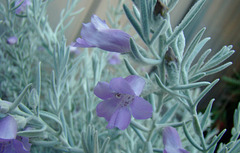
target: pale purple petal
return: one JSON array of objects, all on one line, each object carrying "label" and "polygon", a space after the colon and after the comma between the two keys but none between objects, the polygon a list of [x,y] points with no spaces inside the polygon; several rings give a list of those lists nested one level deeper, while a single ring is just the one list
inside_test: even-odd
[{"label": "pale purple petal", "polygon": [[182,148],[180,148],[178,149],[179,153],[189,153],[189,152]]},{"label": "pale purple petal", "polygon": [[163,153],[190,153],[184,149],[180,148],[170,147],[165,147]]},{"label": "pale purple petal", "polygon": [[13,140],[8,140],[10,141],[1,142],[0,145],[1,153],[15,153],[16,151],[16,150],[13,144]]},{"label": "pale purple petal", "polygon": [[152,105],[147,101],[140,97],[135,96],[137,97],[134,98],[134,102],[133,100],[132,104],[130,104],[130,109],[132,114],[135,119],[147,119],[151,117],[152,117],[152,111],[153,113]]},{"label": "pale purple petal", "polygon": [[4,151],[4,153],[30,153],[30,148],[28,149],[25,148],[23,143],[20,141],[16,139],[12,140],[11,139],[10,143],[4,145],[3,149]]},{"label": "pale purple petal", "polygon": [[0,139],[4,139],[8,140],[17,138],[16,137],[17,131],[17,124],[16,120],[12,117],[11,116],[7,116],[3,118],[0,121]]},{"label": "pale purple petal", "polygon": [[113,90],[110,88],[109,83],[105,82],[98,82],[98,83],[94,89],[94,94],[98,97],[104,100],[110,98],[114,96],[113,94]]},{"label": "pale purple petal", "polygon": [[20,147],[24,150],[22,151],[26,151],[29,152],[32,144],[29,143],[29,138],[20,136],[17,136],[17,140],[21,141],[22,147]]},{"label": "pale purple petal", "polygon": [[118,108],[112,115],[110,118],[110,121],[109,119],[108,124],[106,128],[111,129],[115,127],[115,123],[119,110]]},{"label": "pale purple petal", "polygon": [[108,121],[110,121],[111,118],[114,113],[115,112],[116,112],[118,108],[118,104],[117,101],[111,100],[107,101],[103,101],[98,104],[96,110],[97,116],[102,117],[103,117]]},{"label": "pale purple petal", "polygon": [[91,22],[96,29],[100,30],[104,30],[109,29],[109,28],[105,21],[100,19],[97,15],[93,15],[91,18]]},{"label": "pale purple petal", "polygon": [[118,78],[114,78],[110,81],[109,85],[110,83],[110,88],[116,92],[122,94],[136,95],[135,94],[133,90],[132,90],[128,82],[124,79],[120,77]]},{"label": "pale purple petal", "polygon": [[145,85],[145,80],[142,78],[136,75],[131,75],[127,77],[124,79],[128,82],[132,89],[135,93],[138,97],[141,93]]},{"label": "pale purple petal", "polygon": [[112,52],[111,51],[108,55],[108,58],[107,59],[109,64],[114,65],[120,64],[121,62],[120,57],[119,59],[120,53]]},{"label": "pale purple petal", "polygon": [[106,30],[103,30],[99,32],[98,37],[101,39],[96,43],[98,43],[97,47],[104,50],[108,51],[113,52],[123,53],[130,52],[130,38],[131,36],[124,32],[120,30],[116,29],[110,29]]},{"label": "pale purple petal", "polygon": [[81,40],[81,41],[77,43],[79,43],[83,42],[83,44],[87,44],[91,47],[98,47],[99,41],[103,41],[105,40],[101,38],[101,35],[99,35],[99,31],[96,29],[92,23],[83,23],[81,31],[81,35],[82,39],[80,38],[76,40]]},{"label": "pale purple petal", "polygon": [[25,150],[25,149],[22,142],[19,141],[15,139],[14,141],[13,139],[13,145],[14,147],[16,152],[19,153],[30,153],[30,150]]},{"label": "pale purple petal", "polygon": [[79,39],[75,45],[75,46],[82,47],[97,47],[104,50],[112,52],[117,52],[122,53],[129,52],[130,50],[130,38],[131,36],[124,32],[120,30],[114,29],[109,29],[105,22],[95,15],[93,15],[90,23],[83,24],[83,26],[81,32],[82,39]]},{"label": "pale purple petal", "polygon": [[85,39],[77,38],[75,43],[73,43],[73,46],[76,47],[86,48],[93,47],[97,47],[94,45],[88,44],[87,41],[83,40]]},{"label": "pale purple petal", "polygon": [[107,128],[110,128],[108,129],[112,128],[117,127],[121,130],[123,130],[127,128],[130,123],[131,119],[131,115],[130,112],[127,107],[123,107],[121,108],[117,111],[114,113],[109,122]]},{"label": "pale purple petal", "polygon": [[12,36],[12,37],[7,38],[7,42],[9,45],[13,45],[13,44],[17,43],[18,39],[16,36]]},{"label": "pale purple petal", "polygon": [[179,136],[178,133],[175,128],[171,127],[165,127],[163,131],[163,143],[165,147],[170,147],[181,148],[182,144],[181,146],[181,141]]},{"label": "pale purple petal", "polygon": [[[22,3],[19,7],[15,10],[16,14],[20,14],[22,12],[26,10],[27,6],[31,5],[31,1],[29,0],[18,0],[16,1],[15,2],[15,7],[19,5],[21,3]],[[23,1],[24,1],[23,4],[22,1]]]},{"label": "pale purple petal", "polygon": [[180,138],[176,129],[172,127],[165,127],[163,131],[163,143],[165,147],[164,149],[164,153],[173,153],[171,152],[178,153],[189,153],[189,152],[182,148],[182,146]]}]

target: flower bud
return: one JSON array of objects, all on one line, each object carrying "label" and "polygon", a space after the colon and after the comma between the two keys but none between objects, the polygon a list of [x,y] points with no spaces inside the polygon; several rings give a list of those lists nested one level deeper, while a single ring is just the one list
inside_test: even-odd
[{"label": "flower bud", "polygon": [[34,110],[35,113],[36,111],[36,109],[39,104],[39,96],[36,89],[34,87],[31,91],[31,92],[29,96],[29,103],[30,107]]}]

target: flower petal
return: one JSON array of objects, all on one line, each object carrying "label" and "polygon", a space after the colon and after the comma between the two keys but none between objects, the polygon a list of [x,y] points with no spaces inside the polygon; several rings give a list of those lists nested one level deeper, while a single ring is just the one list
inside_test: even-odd
[{"label": "flower petal", "polygon": [[23,147],[21,147],[25,150],[23,151],[30,151],[32,143],[31,145],[29,142],[29,138],[20,136],[17,136],[17,140],[21,141]]},{"label": "flower petal", "polygon": [[151,117],[152,117],[152,113],[153,111],[152,106],[149,102],[144,99],[140,97],[137,97],[137,95],[134,99],[134,100],[130,106],[131,112],[134,118],[137,119],[147,119]]},{"label": "flower petal", "polygon": [[20,153],[30,153],[30,147],[28,151],[24,146],[24,144],[20,141],[16,139],[14,141],[13,139],[13,144],[12,145],[15,150],[15,152]]},{"label": "flower petal", "polygon": [[109,84],[110,84],[110,88],[114,91],[118,93],[123,94],[135,95],[134,91],[132,90],[128,82],[124,79],[120,77],[118,78],[114,78],[111,80]]},{"label": "flower petal", "polygon": [[180,148],[178,149],[179,153],[190,153],[184,149]]},{"label": "flower petal", "polygon": [[184,149],[180,148],[168,147],[166,149],[165,147],[163,153],[190,153]]},{"label": "flower petal", "polygon": [[165,127],[163,131],[163,143],[165,147],[166,148],[170,148],[172,147],[177,148],[181,148],[182,144],[181,146],[181,141],[179,136],[178,133],[175,128],[171,127]]},{"label": "flower petal", "polygon": [[92,47],[96,47],[96,46],[88,44],[84,39],[78,38],[77,38],[75,43],[73,43],[73,46],[76,47],[87,48]]},{"label": "flower petal", "polygon": [[31,5],[31,1],[29,0],[19,0],[15,1],[15,7],[19,5],[21,2],[22,4],[15,10],[16,14],[20,14],[22,12],[26,10],[27,6]]},{"label": "flower petal", "polygon": [[130,50],[130,38],[131,36],[124,32],[120,30],[114,29],[109,29],[105,22],[95,15],[93,15],[90,23],[83,24],[83,26],[81,32],[82,39],[79,39],[79,42],[76,43],[76,46],[83,47],[98,47],[98,48],[112,52],[117,52],[122,53],[131,51]]},{"label": "flower petal", "polygon": [[105,100],[106,99],[113,97],[113,92],[110,87],[109,84],[110,83],[104,82],[98,82],[98,83],[94,89],[94,94],[98,97]]},{"label": "flower petal", "polygon": [[13,37],[10,37],[7,39],[7,43],[10,45],[12,45],[16,43],[17,43],[18,39],[16,36],[11,36]]},{"label": "flower petal", "polygon": [[116,112],[118,108],[117,105],[118,107],[118,103],[114,100],[110,100],[108,101],[103,101],[98,104],[96,110],[96,112],[99,117],[103,117],[108,121],[110,121],[111,118],[115,111]]},{"label": "flower petal", "polygon": [[97,15],[93,15],[91,18],[91,22],[94,27],[99,30],[109,29],[109,28],[105,21],[100,19]]},{"label": "flower petal", "polygon": [[135,93],[138,97],[141,93],[145,85],[145,80],[142,78],[136,75],[131,75],[127,77],[124,79],[128,82],[132,89]]},{"label": "flower petal", "polygon": [[[86,43],[90,46],[98,47],[99,41],[103,41],[104,40],[98,37],[100,37],[99,32],[94,26],[92,23],[83,23],[81,31],[81,34],[82,38],[85,42]],[[80,40],[79,38],[78,40]]]},{"label": "flower petal", "polygon": [[98,36],[99,36],[100,39],[97,46],[99,48],[107,51],[114,52],[123,53],[130,52],[130,38],[131,36],[124,32],[120,30],[116,29],[107,29],[109,30],[104,30],[100,31]]},{"label": "flower petal", "polygon": [[108,55],[107,59],[109,64],[114,65],[120,64],[121,62],[120,57],[119,59],[120,53],[112,52],[111,51]]},{"label": "flower petal", "polygon": [[4,139],[8,140],[10,139],[14,139],[16,138],[17,130],[17,123],[15,119],[11,116],[7,116],[3,118],[0,121],[0,139]]},{"label": "flower petal", "polygon": [[119,109],[117,109],[119,110],[115,112],[109,122],[107,128],[109,128],[109,129],[114,127],[118,127],[121,130],[123,130],[127,128],[130,123],[131,119],[131,115],[130,112],[127,107],[123,107]]}]

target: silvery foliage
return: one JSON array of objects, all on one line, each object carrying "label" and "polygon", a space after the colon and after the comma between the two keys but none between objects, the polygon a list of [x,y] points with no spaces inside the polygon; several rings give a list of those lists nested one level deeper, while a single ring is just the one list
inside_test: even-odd
[{"label": "silvery foliage", "polygon": [[[212,82],[202,81],[206,76],[214,74],[229,66],[232,62],[222,63],[234,53],[231,46],[225,46],[212,57],[206,60],[211,50],[205,51],[201,50],[209,38],[202,38],[205,28],[199,31],[189,45],[185,47],[185,38],[183,31],[191,21],[204,4],[205,0],[198,0],[186,15],[177,27],[171,27],[169,14],[177,3],[177,0],[161,0],[168,9],[161,13],[153,14],[157,0],[133,0],[133,6],[122,5],[122,1],[120,0],[117,7],[109,9],[107,15],[109,22],[113,28],[121,28],[126,31],[134,28],[136,33],[130,41],[132,53],[123,55],[125,63],[119,66],[109,66],[106,62],[107,53],[98,49],[94,49],[90,53],[87,48],[76,57],[71,54],[65,40],[64,33],[74,18],[75,14],[80,13],[82,9],[74,12],[78,0],[69,0],[65,9],[61,11],[59,23],[55,29],[50,27],[46,13],[46,8],[49,1],[33,0],[31,5],[23,15],[15,15],[14,1],[7,0],[0,3],[0,24],[1,28],[0,49],[0,69],[1,73],[0,80],[1,87],[0,95],[2,99],[0,103],[2,116],[7,113],[24,118],[17,135],[29,137],[33,146],[31,152],[74,152],[97,153],[112,152],[116,153],[125,152],[131,153],[136,152],[162,152],[164,147],[162,141],[162,129],[167,126],[172,126],[178,129],[184,148],[192,153],[201,152],[213,153],[225,130],[219,132],[215,129],[211,131],[211,110],[214,99],[210,101],[204,113],[197,112],[197,107],[200,101],[218,81],[218,79]],[[101,101],[93,95],[93,89],[98,81],[108,81],[114,77],[124,77],[130,74],[139,75],[145,78],[147,83],[142,96],[152,104],[154,111],[152,118],[144,121],[133,120],[128,128],[123,131],[116,129],[107,130],[105,120],[96,116],[95,107]],[[218,152],[222,153],[229,152],[234,153],[239,152],[240,110],[240,106],[235,110],[234,119],[234,126],[232,130],[232,137],[229,143],[220,145]],[[17,44],[13,45],[8,45],[5,40],[12,35],[19,37]],[[118,24],[124,12],[130,23],[122,28]],[[155,67],[149,72],[144,74],[141,68]],[[12,102],[12,106],[4,105],[4,100]],[[199,59],[195,59],[198,54],[202,55]],[[201,92],[198,87],[205,87]],[[23,128],[29,127],[27,131]]]}]

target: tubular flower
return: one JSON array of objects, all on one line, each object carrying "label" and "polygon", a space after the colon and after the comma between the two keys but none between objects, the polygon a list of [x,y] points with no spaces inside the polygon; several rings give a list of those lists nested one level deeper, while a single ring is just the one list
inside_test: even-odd
[{"label": "tubular flower", "polygon": [[175,128],[171,127],[165,127],[163,131],[163,143],[165,147],[163,153],[189,153],[189,152],[182,148],[182,146],[180,138],[178,134],[178,133]]},{"label": "tubular flower", "polygon": [[15,3],[15,7],[19,5],[20,3],[21,5],[16,9],[15,13],[16,11],[16,14],[20,14],[22,12],[26,10],[27,6],[31,5],[31,1],[29,0],[16,0]]},{"label": "tubular flower", "polygon": [[107,59],[109,64],[114,65],[116,65],[121,63],[121,60],[119,56],[120,56],[120,53],[110,52],[108,55]]},{"label": "tubular flower", "polygon": [[91,22],[89,23],[83,24],[83,26],[81,32],[81,37],[83,38],[77,38],[74,46],[79,47],[85,48],[92,47],[97,47],[104,50],[112,52],[124,53],[130,51],[130,38],[131,36],[124,32],[120,30],[116,29],[110,29],[104,20],[101,20],[98,16],[94,15],[91,18]]},{"label": "tubular flower", "polygon": [[131,75],[125,78],[118,77],[120,78],[113,78],[110,83],[104,82],[99,82],[94,89],[94,94],[98,97],[104,100],[98,104],[96,110],[98,117],[104,117],[108,122],[107,128],[111,129],[112,128],[116,127],[122,130],[126,129],[130,123],[131,119],[131,113],[135,119],[147,119],[151,117],[153,112],[152,105],[144,99],[139,96],[144,88],[145,82],[141,77],[135,75]]},{"label": "tubular flower", "polygon": [[6,116],[0,120],[0,152],[3,153],[30,153],[30,149],[31,145],[29,142],[28,138],[15,135],[17,134],[17,124],[16,120],[12,117],[10,116]]},{"label": "tubular flower", "polygon": [[7,38],[7,43],[10,45],[15,45],[13,44],[17,43],[18,39],[16,36],[12,36]]}]

